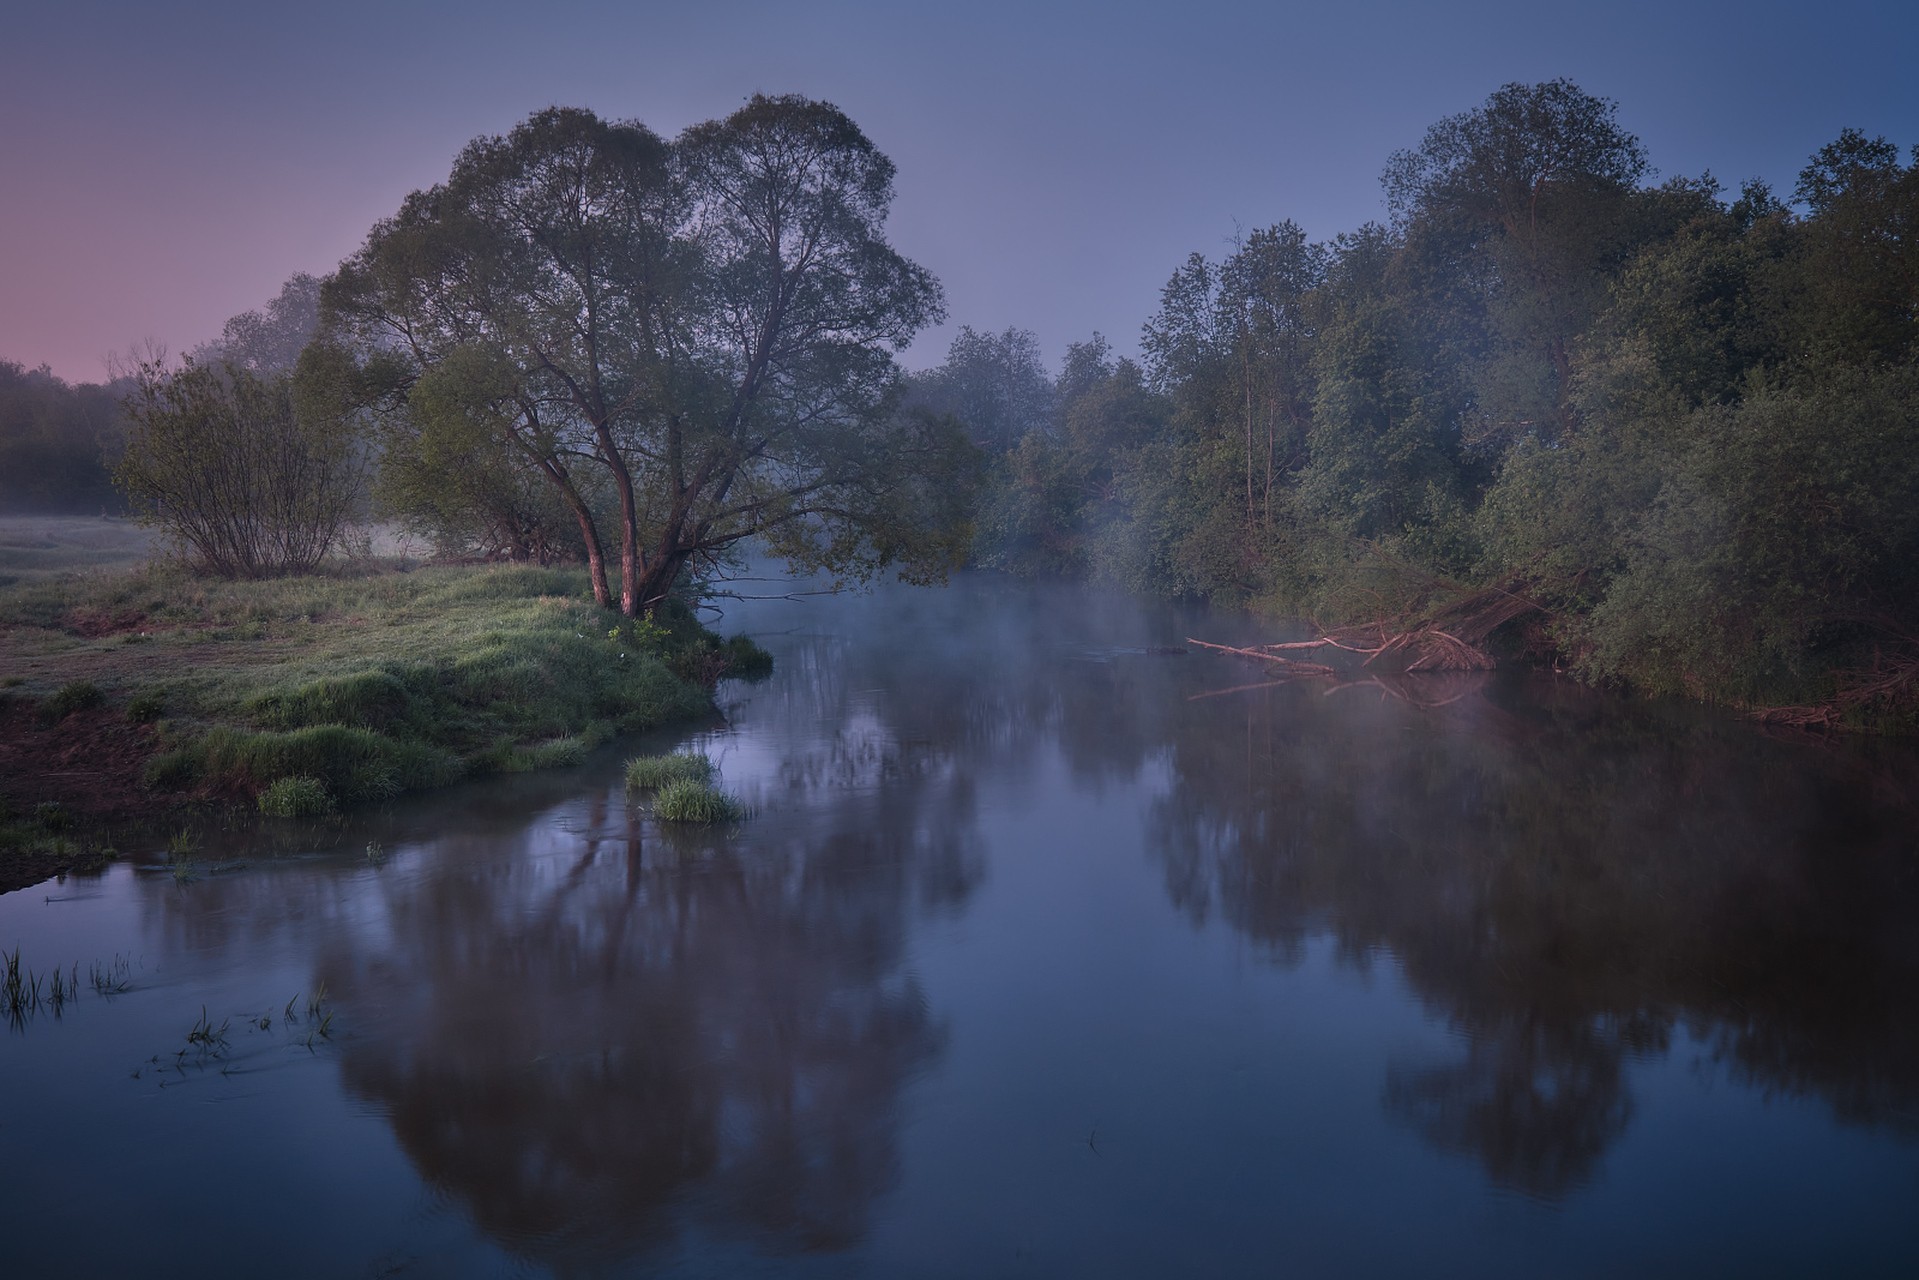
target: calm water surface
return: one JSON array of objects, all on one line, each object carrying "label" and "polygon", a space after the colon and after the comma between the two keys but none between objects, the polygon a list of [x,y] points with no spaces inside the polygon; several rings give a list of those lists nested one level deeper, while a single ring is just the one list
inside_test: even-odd
[{"label": "calm water surface", "polygon": [[[160,858],[0,897],[0,944],[34,968],[79,966],[81,998],[0,1033],[0,1273],[9,1276],[770,1276],[1919,1275],[1919,876],[1912,748],[1883,742],[1832,748],[1769,739],[1721,715],[1612,701],[1542,679],[1429,688],[1421,708],[1376,687],[1273,686],[1234,659],[1152,652],[1185,638],[1270,639],[1249,618],[1195,615],[1093,592],[967,578],[948,590],[736,606],[726,626],[754,631],[779,659],[772,681],[722,687],[723,721],[619,745],[576,770],[473,784],[332,826],[210,835],[185,880]],[[662,831],[618,783],[624,755],[683,746],[706,750],[756,815],[732,831]],[[86,979],[119,956],[130,987],[106,999]]]}]

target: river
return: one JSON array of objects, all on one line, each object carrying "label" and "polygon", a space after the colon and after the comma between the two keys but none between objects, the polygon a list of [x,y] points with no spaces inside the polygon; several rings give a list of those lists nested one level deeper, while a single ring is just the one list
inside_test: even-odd
[{"label": "river", "polygon": [[[734,1276],[869,1277],[1914,1275],[1919,1266],[1919,756],[1908,743],[1785,741],[1712,710],[1623,701],[1544,676],[1456,677],[1428,688],[1292,683],[1181,641],[1272,638],[1259,620],[985,576],[861,596],[733,603],[722,629],[753,632],[777,658],[770,681],[720,686],[721,719],[610,746],[576,769],[485,780],[315,827],[277,824],[206,833],[189,860],[151,849],[105,872],[0,896],[0,945],[43,976],[58,965],[81,989],[0,1031],[0,1272],[10,1276]],[[702,749],[753,815],[731,829],[663,830],[619,782],[626,755]]]}]

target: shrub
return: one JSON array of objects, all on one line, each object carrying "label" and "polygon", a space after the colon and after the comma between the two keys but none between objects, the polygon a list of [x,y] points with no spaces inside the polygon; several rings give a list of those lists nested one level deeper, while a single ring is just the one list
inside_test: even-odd
[{"label": "shrub", "polygon": [[124,409],[129,423],[126,449],[114,478],[143,522],[162,528],[201,565],[222,577],[253,578],[311,571],[320,564],[339,537],[361,487],[366,454],[356,444],[349,418],[298,411],[289,374],[258,375],[234,363],[202,364],[189,359],[175,371],[154,362],[141,365]]},{"label": "shrub", "polygon": [[131,723],[140,724],[152,723],[162,717],[165,710],[165,702],[163,696],[155,691],[146,691],[135,696],[127,705],[127,718]]},{"label": "shrub", "polygon": [[703,825],[741,820],[745,815],[745,809],[736,799],[707,782],[683,778],[669,782],[660,788],[655,796],[654,813],[660,821]]},{"label": "shrub", "polygon": [[334,811],[334,803],[325,786],[320,780],[309,775],[281,777],[259,794],[258,803],[261,812],[269,816],[285,818],[298,818],[318,816]]},{"label": "shrub", "polygon": [[626,762],[625,783],[628,789],[656,789],[677,781],[709,782],[714,772],[713,764],[704,756],[692,752],[637,757]]}]

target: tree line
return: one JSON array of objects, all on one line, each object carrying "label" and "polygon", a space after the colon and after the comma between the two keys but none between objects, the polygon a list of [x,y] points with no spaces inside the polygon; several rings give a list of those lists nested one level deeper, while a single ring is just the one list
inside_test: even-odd
[{"label": "tree line", "polygon": [[[134,511],[171,526],[203,564],[239,575],[310,569],[353,514],[377,510],[461,557],[584,561],[598,602],[634,616],[694,588],[751,537],[798,567],[930,579],[957,564],[1096,577],[1142,592],[1253,602],[1332,625],[1405,616],[1481,591],[1526,600],[1502,643],[1593,678],[1732,702],[1791,706],[1801,719],[1913,716],[1919,681],[1919,155],[1850,129],[1811,157],[1787,201],[1757,181],[1729,194],[1710,175],[1659,180],[1611,102],[1563,80],[1505,86],[1386,162],[1384,220],[1319,243],[1289,220],[1246,233],[1218,260],[1194,253],[1171,274],[1129,360],[1095,334],[1049,374],[1031,333],[960,331],[942,365],[909,377],[897,354],[944,310],[938,282],[885,240],[894,168],[843,112],[807,98],[763,98],[676,137],[560,107],[466,147],[443,182],[414,194],[326,281],[304,277],[179,366],[149,361],[115,389],[67,388],[46,374],[0,365],[0,454],[7,485],[104,499],[103,472],[59,463],[105,442]],[[318,532],[298,539],[269,536],[290,520]]]},{"label": "tree line", "polygon": [[1477,108],[1442,121],[1385,166],[1386,220],[1317,244],[1290,220],[1246,234],[1217,262],[1196,253],[1173,272],[1141,333],[1139,361],[1117,358],[1100,337],[1072,346],[1049,378],[1030,334],[962,332],[943,365],[915,379],[916,398],[964,417],[993,459],[975,546],[979,562],[1020,572],[1089,575],[1148,592],[1249,601],[1332,625],[1399,617],[1477,592],[1507,592],[1537,604],[1504,643],[1596,678],[1735,703],[1789,705],[1787,719],[1912,718],[1919,701],[1919,158],[1851,129],[1811,157],[1788,202],[1757,181],[1730,195],[1710,176],[1653,181],[1642,144],[1618,124],[1615,104],[1561,81],[1502,87]]}]

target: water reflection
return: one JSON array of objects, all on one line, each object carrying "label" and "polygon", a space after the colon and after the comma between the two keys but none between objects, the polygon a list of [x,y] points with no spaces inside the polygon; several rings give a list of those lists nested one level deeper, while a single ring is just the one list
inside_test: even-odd
[{"label": "water reflection", "polygon": [[[1224,659],[1160,652],[1190,633],[1240,641],[1264,629],[1248,619],[1194,617],[1097,593],[966,580],[947,593],[898,592],[835,604],[816,629],[761,625],[781,664],[773,684],[727,694],[734,717],[698,736],[757,815],[736,830],[689,836],[661,830],[618,789],[617,762],[481,785],[405,805],[373,822],[392,863],[222,877],[143,899],[171,950],[240,955],[287,937],[340,1010],[339,1064],[347,1091],[377,1108],[421,1179],[521,1260],[556,1272],[717,1266],[701,1249],[715,1242],[776,1255],[864,1249],[902,1191],[902,1130],[920,1080],[945,1108],[1019,1106],[1011,1062],[1053,1072],[1034,1092],[1066,1099],[1087,1078],[1125,1104],[1174,1080],[1217,1086],[1260,1048],[1219,1028],[1250,1016],[1225,967],[1193,967],[1156,995],[1097,948],[1063,962],[1090,973],[1079,1009],[1011,984],[973,1031],[972,1078],[960,1077],[965,982],[996,959],[952,942],[944,988],[920,980],[914,956],[929,919],[967,916],[981,939],[1076,925],[1135,890],[1146,912],[1095,921],[1142,955],[1180,955],[1164,941],[1225,929],[1282,972],[1333,946],[1351,969],[1390,965],[1451,1039],[1444,1050],[1352,1057],[1337,1073],[1369,1082],[1358,1112],[1477,1162],[1493,1184],[1560,1201],[1592,1182],[1648,1109],[1634,1093],[1634,1063],[1704,1044],[1725,1076],[1761,1092],[1821,1098],[1841,1121],[1919,1137],[1919,945],[1912,809],[1877,803],[1832,761],[1712,716],[1619,703],[1547,683],[1455,680],[1437,697],[1271,683]],[[1191,1203],[1146,1174],[1138,1194],[1167,1238],[1220,1225],[1220,1248],[1258,1254],[1265,1211],[1316,1173],[1275,1143],[1251,1155],[1233,1143],[1314,1099],[1272,1089],[1246,1104],[1272,1110],[1154,1145],[1151,1113],[1187,1100],[1147,1096],[1110,1152],[1085,1151],[1087,1178],[1165,1167],[1192,1177]],[[1103,1037],[1140,1024],[1156,1035],[1172,1004],[1187,1010],[1177,1070],[1106,1059],[1078,1075],[1016,1040],[1046,1022]],[[1029,833],[1096,827],[1114,845],[1085,860],[1111,898],[1073,881],[1027,878],[1059,896],[982,922],[988,879],[1047,860]],[[1003,1175],[1000,1150],[968,1131],[925,1161]],[[1033,1213],[1068,1218],[1091,1194],[1079,1186]],[[1217,1208],[1230,1189],[1263,1205],[1242,1223]],[[1080,1160],[1084,1122],[1074,1112],[1063,1148]],[[1910,752],[1881,776],[1912,777]]]},{"label": "water reflection", "polygon": [[[468,1207],[476,1223],[517,1252],[565,1270],[660,1249],[691,1228],[778,1251],[844,1248],[861,1237],[871,1203],[893,1180],[896,1099],[904,1083],[939,1054],[944,1030],[901,960],[907,920],[917,901],[943,907],[966,895],[977,876],[951,789],[934,770],[877,792],[844,794],[842,803],[770,841],[662,834],[619,794],[597,793],[565,824],[534,824],[521,839],[546,845],[502,861],[494,833],[439,839],[423,873],[394,882],[378,929],[345,931],[318,964],[357,1032],[343,1055],[347,1087],[380,1105],[425,1180]],[[863,763],[843,739],[783,763],[788,788],[830,788]]]},{"label": "water reflection", "polygon": [[1919,1010],[1911,810],[1870,810],[1855,783],[1818,758],[1705,716],[1604,702],[1577,691],[1508,684],[1434,714],[1388,703],[1333,711],[1317,693],[1286,687],[1172,706],[1172,786],[1154,808],[1152,845],[1173,903],[1197,921],[1215,912],[1283,964],[1295,962],[1307,934],[1327,929],[1354,964],[1390,952],[1420,996],[1464,1041],[1456,1060],[1392,1062],[1382,1092],[1387,1111],[1440,1147],[1474,1155],[1497,1184],[1556,1198],[1586,1183],[1635,1115],[1623,1068],[1632,1057],[1663,1054],[1681,1023],[1742,1081],[1766,1091],[1820,1096],[1840,1119],[1919,1136]]}]

